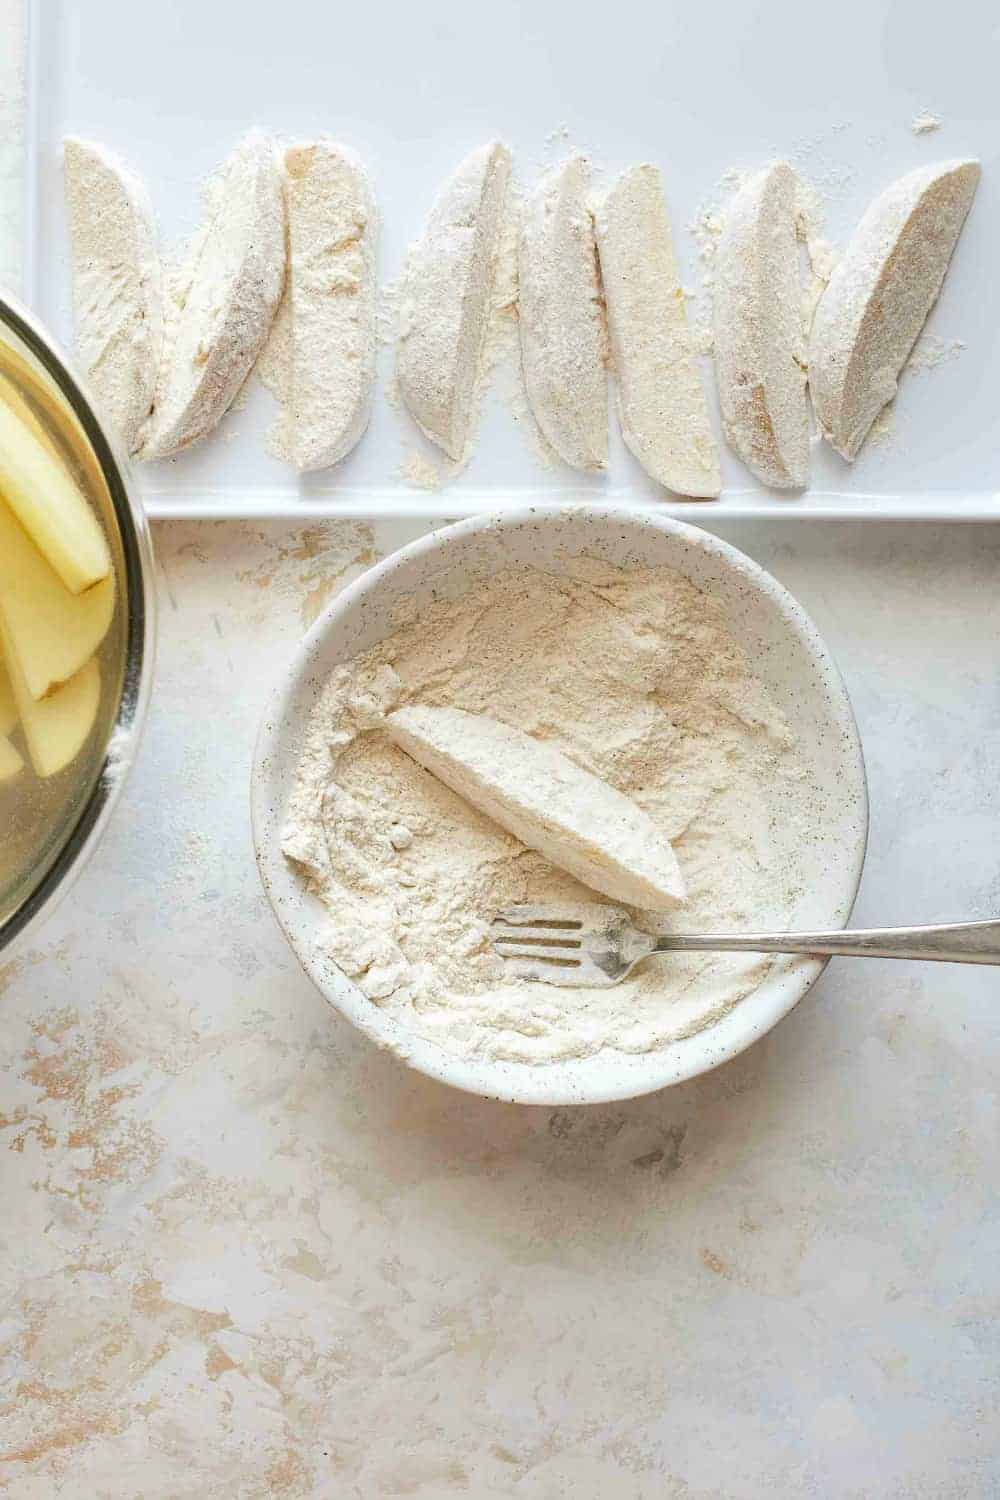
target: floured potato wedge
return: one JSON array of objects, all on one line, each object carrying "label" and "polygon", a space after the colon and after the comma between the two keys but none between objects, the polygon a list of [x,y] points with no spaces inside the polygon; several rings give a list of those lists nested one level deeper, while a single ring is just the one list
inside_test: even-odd
[{"label": "floured potato wedge", "polygon": [[361,163],[344,147],[322,140],[293,145],[285,153],[286,190],[289,233],[288,292],[291,354],[290,395],[286,441],[291,460],[300,471],[323,469],[340,461],[357,444],[369,421],[375,376],[375,263],[377,216],[371,185]]},{"label": "floured potato wedge", "polygon": [[718,448],[710,423],[707,399],[688,324],[659,170],[645,163],[625,171],[595,208],[595,223],[614,368],[617,377],[619,413],[624,440],[648,473],[661,484],[682,496],[716,498],[722,490]]},{"label": "floured potato wedge", "polygon": [[413,705],[389,714],[385,723],[392,740],[423,767],[521,841],[589,887],[628,904],[651,910],[672,910],[685,901],[684,883],[673,849],[645,812],[612,786],[575,764],[558,750],[515,727],[481,715],[454,709]]},{"label": "floured potato wedge", "polygon": [[780,488],[801,488],[807,483],[809,466],[809,431],[796,217],[798,182],[790,166],[779,162],[755,174],[744,184],[731,203],[715,260],[714,311],[714,346],[720,404],[727,440],[753,473],[769,485]]},{"label": "floured potato wedge", "polygon": [[216,425],[232,403],[266,341],[283,289],[285,274],[285,215],[282,176],[272,141],[254,131],[240,144],[226,163],[214,196],[210,219],[196,246],[186,298],[167,344],[152,417],[140,456],[147,459],[166,457],[199,440]]},{"label": "floured potato wedge", "polygon": [[100,145],[69,136],[64,143],[64,184],[72,250],[73,294],[77,350],[103,414],[128,453],[135,451],[152,407],[163,344],[163,280],[151,202],[142,180]]},{"label": "floured potato wedge", "polygon": [[504,145],[496,141],[469,154],[447,181],[432,208],[423,236],[411,249],[404,278],[397,360],[398,387],[406,406],[426,436],[455,461],[464,455],[491,310],[510,168],[510,153]]},{"label": "floured potato wedge", "polygon": [[589,164],[583,156],[575,156],[545,176],[527,201],[521,228],[518,254],[520,343],[526,389],[535,419],[546,441],[567,464],[582,470],[603,470],[608,464],[607,376],[605,367],[606,339],[597,266],[595,233],[588,200]]},{"label": "floured potato wedge", "polygon": [[826,439],[845,458],[853,461],[879,412],[896,394],[899,374],[940,291],[947,268],[979,182],[981,165],[975,160],[959,160],[922,167],[897,180],[875,200],[864,215],[817,306],[810,343],[809,380],[816,416]]}]

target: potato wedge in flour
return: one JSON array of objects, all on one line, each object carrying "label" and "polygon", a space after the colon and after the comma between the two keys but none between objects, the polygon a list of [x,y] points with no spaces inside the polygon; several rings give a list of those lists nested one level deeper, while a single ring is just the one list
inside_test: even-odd
[{"label": "potato wedge in flour", "polygon": [[397,745],[431,773],[521,841],[589,887],[631,905],[652,910],[672,910],[685,902],[684,882],[673,849],[644,812],[615,788],[578,766],[558,750],[508,724],[457,709],[413,705],[387,715],[386,730]]}]

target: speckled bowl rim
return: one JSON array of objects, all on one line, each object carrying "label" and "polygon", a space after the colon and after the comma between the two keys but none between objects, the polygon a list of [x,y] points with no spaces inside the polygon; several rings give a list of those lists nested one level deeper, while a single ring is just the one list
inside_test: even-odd
[{"label": "speckled bowl rim", "polygon": [[336,659],[323,659],[330,636],[361,606],[369,605],[392,576],[440,565],[440,554],[473,534],[578,521],[590,529],[606,526],[634,533],[639,552],[645,532],[667,533],[680,543],[677,561],[660,562],[684,572],[684,549],[697,549],[736,574],[745,587],[769,601],[810,661],[822,685],[832,743],[836,743],[844,794],[856,807],[856,823],[835,882],[831,876],[827,925],[844,926],[850,917],[862,875],[868,836],[868,793],[863,754],[854,713],[840,671],[808,615],[781,584],[745,554],[714,535],[673,518],[625,507],[586,503],[558,508],[522,508],[451,524],[418,539],[372,567],[333,600],[298,647],[263,716],[255,748],[250,786],[253,841],[261,881],[276,917],[300,963],[329,1003],[369,1038],[422,1073],[460,1089],[497,1100],[549,1106],[607,1102],[638,1096],[693,1078],[737,1056],[776,1025],[802,999],[825,968],[827,959],[800,959],[774,975],[704,1030],[640,1057],[603,1050],[606,1078],[582,1080],[574,1075],[595,1072],[595,1058],[539,1064],[463,1059],[416,1035],[369,1000],[319,947],[315,938],[324,918],[319,902],[306,894],[305,883],[280,852],[280,833],[301,741],[288,742],[295,726],[302,727]]}]

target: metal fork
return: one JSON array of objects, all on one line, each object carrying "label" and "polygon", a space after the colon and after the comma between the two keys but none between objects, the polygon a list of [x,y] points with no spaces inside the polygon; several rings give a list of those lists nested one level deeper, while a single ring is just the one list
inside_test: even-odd
[{"label": "metal fork", "polygon": [[560,985],[607,988],[628,978],[635,967],[652,955],[691,951],[723,951],[892,958],[1000,965],[1000,920],[904,928],[802,932],[666,935],[654,937],[637,929],[624,909],[600,905],[581,907],[517,905],[500,912],[492,922],[491,935],[494,948],[521,976]]}]

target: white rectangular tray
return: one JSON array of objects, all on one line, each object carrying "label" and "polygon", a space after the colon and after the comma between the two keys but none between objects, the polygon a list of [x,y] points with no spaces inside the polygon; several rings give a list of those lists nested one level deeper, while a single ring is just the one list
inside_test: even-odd
[{"label": "white rectangular tray", "polygon": [[[31,12],[27,295],[67,345],[72,341],[59,143],[67,131],[92,136],[122,153],[146,175],[168,244],[191,230],[198,219],[200,183],[251,124],[293,137],[326,132],[358,149],[373,173],[382,212],[381,280],[393,279],[440,183],[467,150],[496,134],[513,145],[519,181],[529,183],[572,145],[582,146],[606,174],[643,158],[661,164],[687,286],[701,284],[697,244],[687,228],[727,171],[785,156],[825,195],[830,237],[841,244],[872,196],[894,177],[920,163],[972,153],[983,158],[984,179],[928,333],[966,347],[935,369],[904,376],[890,441],[870,444],[852,468],[824,447],[816,450],[812,489],[800,499],[769,494],[727,453],[724,497],[715,503],[677,500],[649,481],[616,438],[608,479],[590,479],[540,463],[524,417],[495,395],[488,400],[472,462],[437,493],[412,487],[401,476],[407,455],[435,452],[384,396],[392,351],[382,351],[380,389],[370,431],[338,469],[300,479],[264,449],[272,398],[254,381],[246,408],[230,413],[215,436],[173,462],[141,467],[142,488],[153,515],[458,515],[510,505],[598,497],[647,503],[700,522],[727,515],[991,519],[1000,513],[1000,207],[1000,115],[996,93],[1000,40],[992,0],[843,0],[823,13],[798,1],[617,0],[599,11],[576,0],[437,0],[339,6],[327,0],[176,0],[152,5],[106,0],[37,0]],[[943,118],[939,132],[917,136],[910,123],[924,109]]]}]

